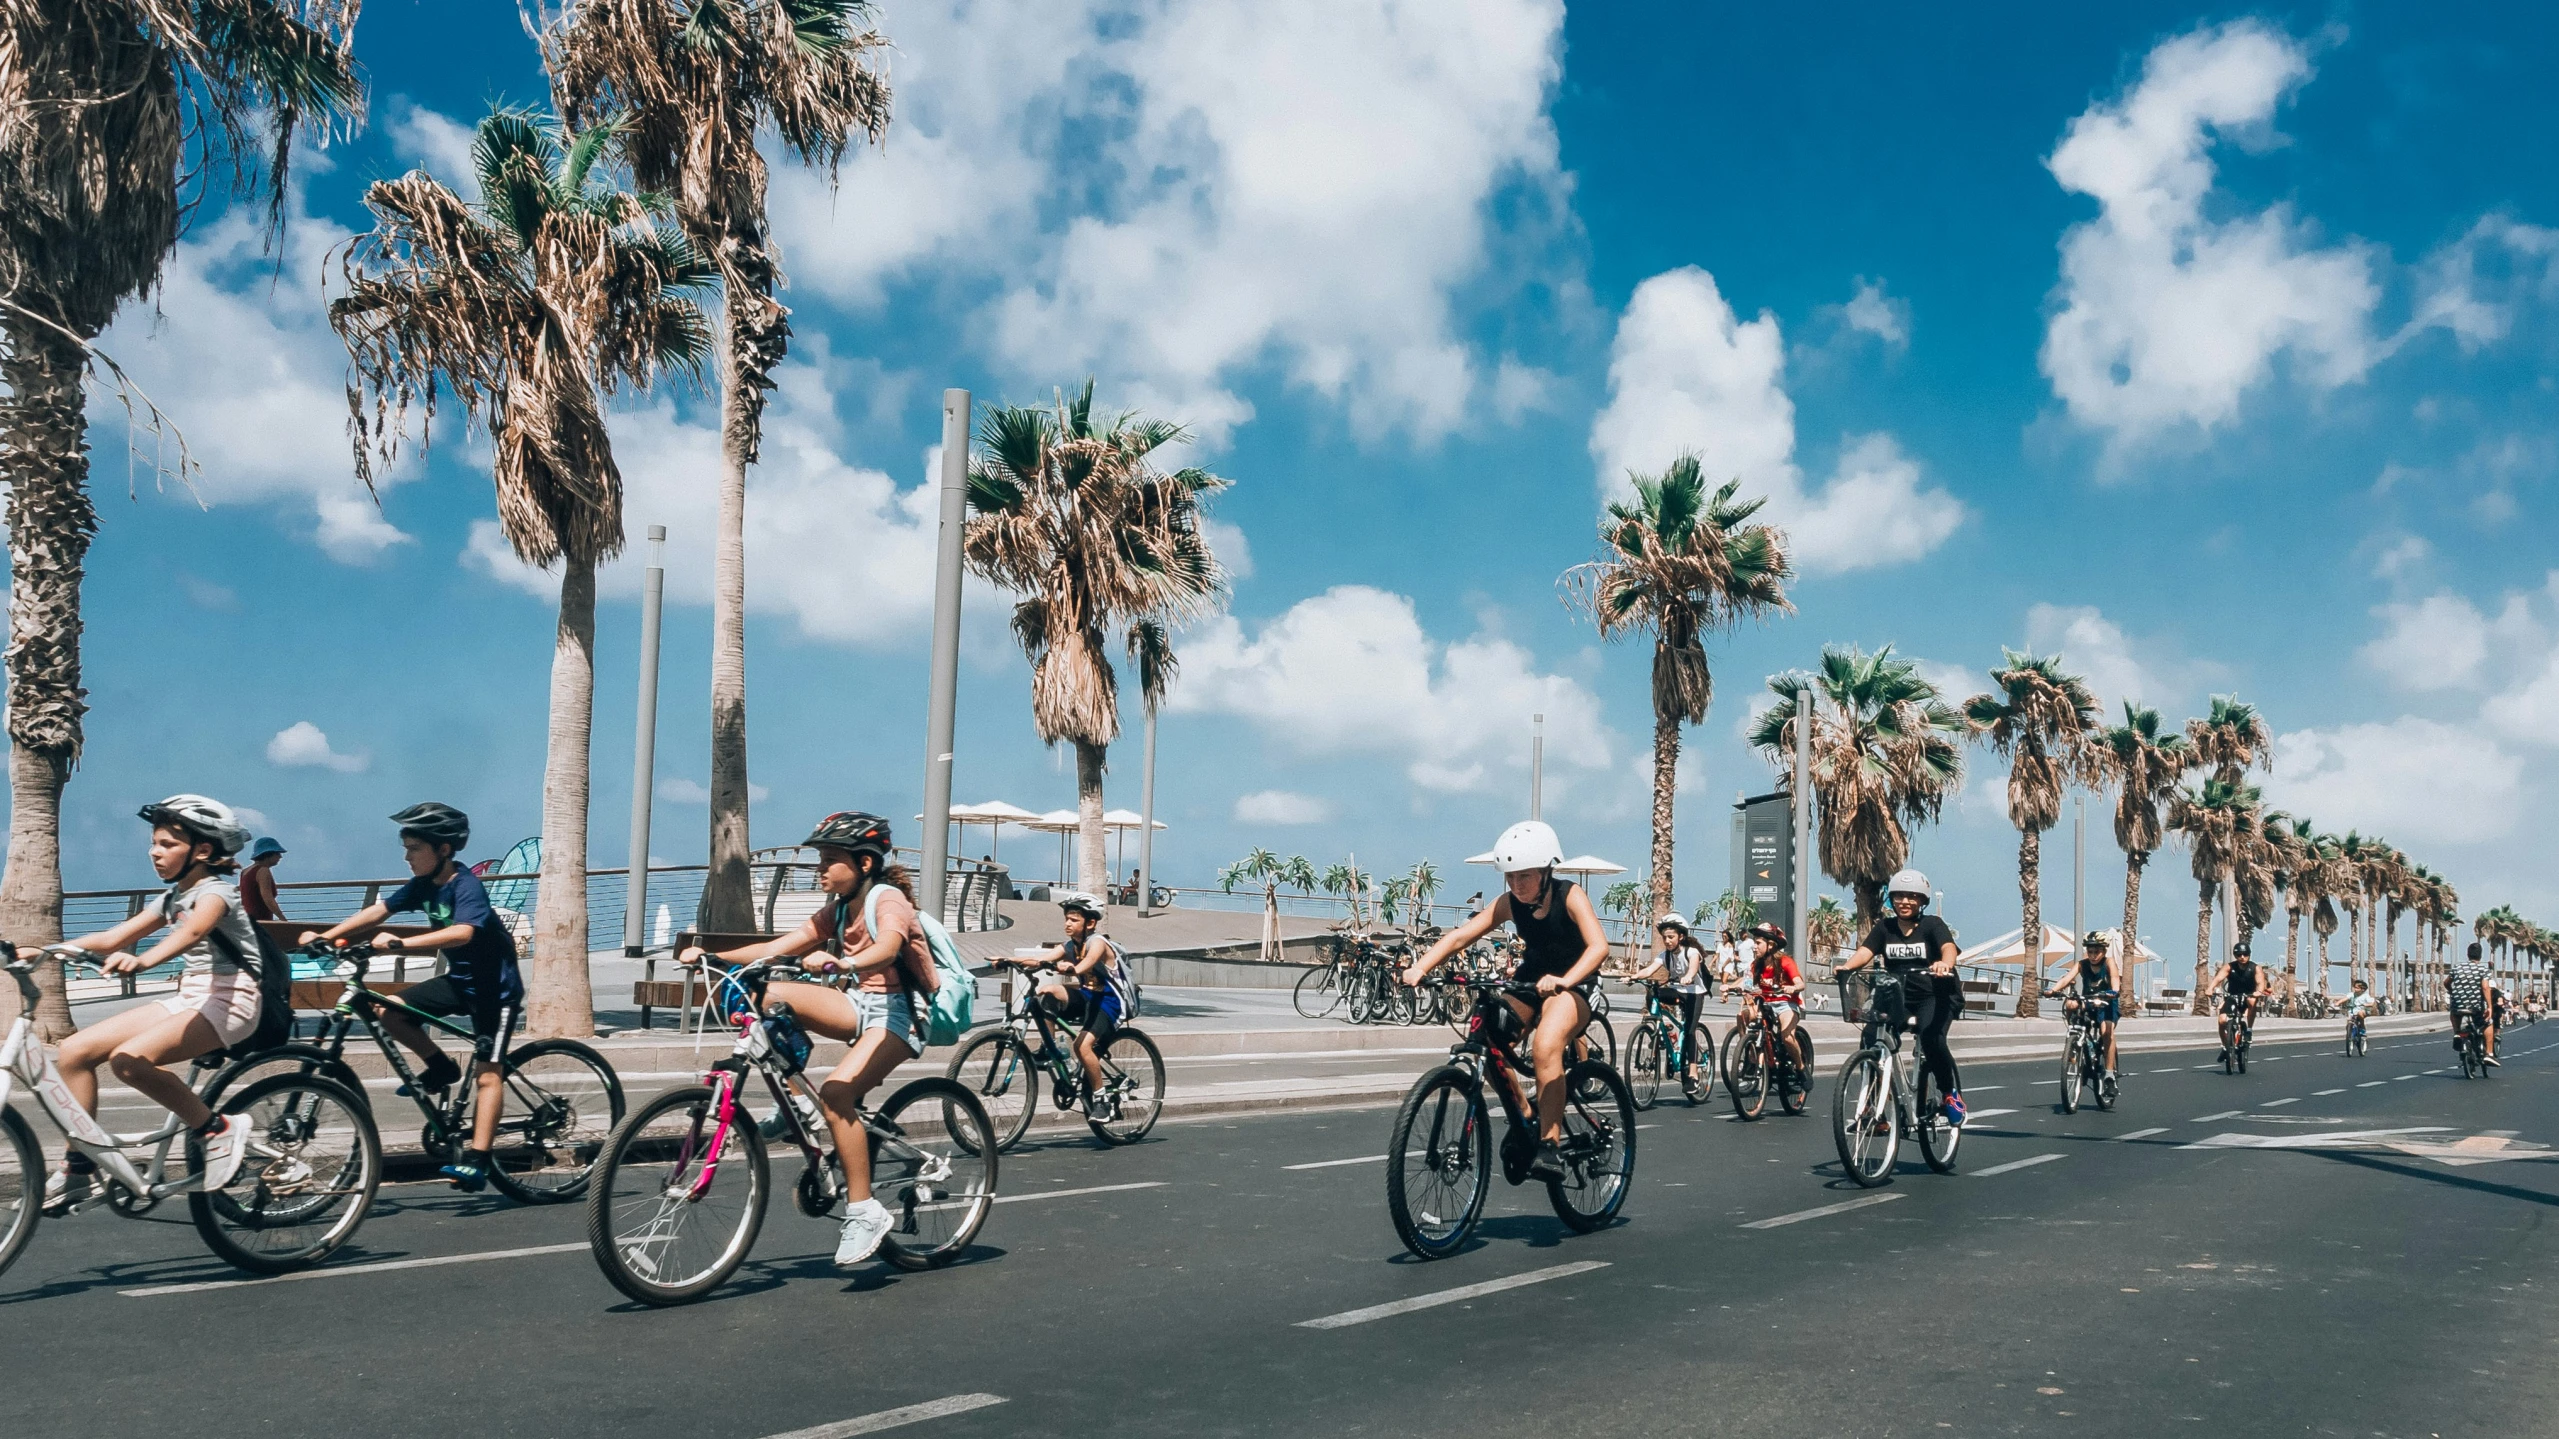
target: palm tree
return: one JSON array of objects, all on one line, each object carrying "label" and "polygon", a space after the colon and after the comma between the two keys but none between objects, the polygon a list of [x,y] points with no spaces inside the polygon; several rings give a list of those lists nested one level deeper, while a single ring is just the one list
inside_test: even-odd
[{"label": "palm tree", "polygon": [[411,406],[421,410],[421,448],[427,443],[440,391],[449,391],[490,436],[499,525],[520,560],[562,573],[551,688],[534,958],[527,1019],[535,1035],[592,1032],[586,876],[597,565],[623,546],[621,481],[604,420],[603,395],[646,387],[669,369],[697,380],[710,347],[708,318],[698,300],[717,280],[678,231],[651,223],[654,201],[601,185],[596,170],[617,135],[609,123],[568,135],[529,111],[499,107],[477,125],[471,157],[482,201],[471,204],[422,170],[367,188],[375,229],[350,241],[341,267],[347,293],[330,303],[330,320],[350,350],[349,402],[360,478],[397,459]]},{"label": "palm tree", "polygon": [[2209,777],[2197,788],[2179,790],[2170,805],[2166,826],[2186,839],[2191,854],[2191,872],[2198,883],[2199,902],[2195,973],[2189,1013],[2200,1017],[2210,1012],[2206,990],[2211,970],[2211,924],[2216,892],[2233,875],[2243,849],[2256,829],[2260,790]]},{"label": "palm tree", "polygon": [[1739,479],[1708,493],[1697,455],[1683,453],[1658,477],[1630,475],[1636,499],[1609,503],[1599,529],[1605,557],[1566,572],[1565,583],[1594,616],[1602,637],[1615,638],[1635,630],[1648,630],[1654,638],[1651,691],[1654,716],[1652,799],[1651,905],[1668,910],[1674,891],[1674,801],[1681,726],[1705,721],[1714,691],[1705,637],[1744,618],[1793,611],[1783,588],[1792,575],[1782,532],[1750,520],[1766,500],[1738,500]]},{"label": "palm tree", "polygon": [[1341,897],[1347,905],[1351,924],[1356,929],[1366,929],[1366,897],[1369,891],[1371,876],[1357,868],[1355,858],[1331,865],[1322,874],[1318,882],[1325,892]]},{"label": "palm tree", "polygon": [[[11,804],[8,851],[0,883],[0,932],[30,946],[62,938],[59,822],[62,792],[82,753],[86,704],[81,679],[81,580],[97,517],[87,492],[86,386],[92,363],[123,381],[93,343],[127,300],[152,290],[192,208],[207,197],[204,179],[227,174],[236,190],[263,194],[279,224],[294,137],[320,138],[361,112],[364,93],[349,50],[360,0],[233,0],[223,5],[84,0],[0,4],[0,385],[0,469],[10,550],[10,638],[5,651]],[[38,966],[37,1034],[53,1042],[74,1031],[58,963]]]},{"label": "palm tree", "polygon": [[2184,736],[2172,731],[2163,735],[2160,712],[2124,701],[2124,723],[2107,729],[2101,738],[2106,779],[2117,789],[2113,832],[2127,862],[2123,923],[2127,963],[2137,953],[2138,919],[2143,871],[2149,859],[2164,841],[2163,806],[2172,800],[2185,773],[2196,763]]},{"label": "palm tree", "polygon": [[1159,706],[1178,664],[1169,637],[1173,627],[1211,611],[1225,592],[1225,578],[1202,527],[1202,500],[1229,482],[1195,466],[1166,474],[1154,469],[1155,452],[1187,439],[1182,427],[1128,413],[1096,426],[1089,379],[1077,395],[1050,408],[989,406],[980,421],[968,478],[967,563],[979,575],[1023,596],[1012,613],[1013,635],[1031,660],[1034,729],[1046,744],[1069,740],[1075,747],[1079,793],[1079,883],[1097,892],[1108,881],[1102,818],[1107,749],[1119,732],[1117,676],[1106,654],[1110,631],[1122,628],[1147,709]]},{"label": "palm tree", "polygon": [[[767,232],[765,138],[832,178],[856,135],[877,143],[890,123],[890,87],[874,61],[887,42],[871,28],[868,0],[563,0],[539,29],[556,108],[571,124],[584,127],[612,114],[625,117],[624,149],[639,186],[669,196],[678,226],[722,278],[720,503],[714,577],[708,873],[703,894],[703,925],[714,932],[744,930],[752,913],[746,740],[744,522],[747,470],[758,458],[765,395],[788,348],[790,312],[774,297],[783,279]],[[1083,887],[1101,893],[1098,867]]]},{"label": "palm tree", "polygon": [[2070,784],[2093,779],[2100,763],[2095,750],[2098,704],[2081,677],[2061,671],[2059,655],[2041,657],[2003,647],[2003,664],[1989,673],[1998,690],[1974,695],[1964,703],[1964,717],[1974,734],[1987,740],[2010,765],[2006,799],[2009,816],[2020,833],[2018,876],[2022,906],[2021,947],[2023,970],[2015,1013],[2019,1018],[2037,1018],[2042,977],[2043,926],[2040,905],[2040,835],[2058,821],[2062,793]]},{"label": "palm tree", "polygon": [[1442,879],[1432,864],[1425,859],[1416,863],[1406,876],[1406,891],[1413,903],[1416,916],[1423,925],[1431,924],[1431,907],[1436,895],[1442,889]]},{"label": "palm tree", "polygon": [[2315,906],[2311,913],[2311,922],[2319,944],[2320,990],[2324,997],[2329,991],[2330,971],[2330,942],[2339,927],[2338,901],[2343,895],[2347,868],[2342,858],[2342,841],[2335,836],[2323,835],[2313,841],[2318,887]]},{"label": "palm tree", "polygon": [[1853,916],[1841,906],[1835,896],[1824,895],[1818,900],[1808,916],[1806,942],[1811,956],[1833,960],[1850,949],[1856,938]]},{"label": "palm tree", "polygon": [[2299,987],[2300,932],[2305,916],[2314,910],[2324,893],[2324,869],[2319,856],[2314,825],[2308,819],[2291,818],[2281,846],[2285,861],[2277,877],[2287,914],[2285,969],[2287,990],[2297,995]]},{"label": "palm tree", "polygon": [[[2280,811],[2265,810],[2257,818],[2256,825],[2240,847],[2234,885],[2239,901],[2239,938],[2252,942],[2256,934],[2269,926],[2299,858],[2295,849],[2292,817]],[[2290,1004],[2289,968],[2278,998]]]},{"label": "palm tree", "polygon": [[1265,900],[1260,955],[1265,962],[1277,962],[1280,949],[1278,915],[1276,901],[1277,889],[1284,872],[1284,863],[1272,850],[1257,846],[1241,859],[1218,870],[1217,877],[1222,891],[1232,894],[1238,883],[1257,882],[1263,886]]},{"label": "palm tree", "polygon": [[1791,789],[1792,726],[1799,711],[1809,708],[1815,716],[1811,759],[1812,781],[1819,804],[1818,838],[1822,871],[1855,891],[1859,926],[1877,922],[1884,883],[1909,858],[1909,825],[1934,821],[1961,780],[1963,718],[1909,660],[1896,659],[1888,645],[1871,654],[1850,646],[1826,646],[1818,673],[1789,672],[1771,677],[1767,685],[1780,699],[1751,725],[1747,739],[1779,767]]},{"label": "palm tree", "polygon": [[2188,720],[2185,731],[2197,766],[2212,769],[2214,778],[2232,786],[2239,786],[2248,767],[2271,765],[2271,735],[2257,708],[2232,696],[2212,696],[2207,716]]}]

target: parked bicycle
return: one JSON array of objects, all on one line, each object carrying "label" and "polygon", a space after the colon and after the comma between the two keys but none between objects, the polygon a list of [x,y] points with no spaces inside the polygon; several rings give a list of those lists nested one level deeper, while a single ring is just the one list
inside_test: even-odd
[{"label": "parked bicycle", "polygon": [[1773,1095],[1787,1115],[1800,1115],[1808,1108],[1814,1070],[1812,1039],[1799,1019],[1792,1036],[1803,1052],[1800,1061],[1766,1019],[1764,1005],[1745,999],[1744,1006],[1724,1049],[1726,1093],[1738,1118],[1753,1122],[1763,1114],[1766,1103]]},{"label": "parked bicycle", "polygon": [[[1519,1050],[1528,1027],[1504,996],[1535,1000],[1535,986],[1482,980],[1473,984],[1468,1037],[1450,1051],[1450,1062],[1421,1075],[1400,1105],[1390,1138],[1387,1180],[1389,1212],[1407,1250],[1425,1260],[1447,1257],[1462,1247],[1479,1224],[1489,1191],[1494,1149],[1486,1090],[1488,1077],[1507,1123],[1500,1141],[1501,1175],[1514,1186],[1524,1182],[1537,1151],[1537,1128],[1523,1076],[1534,1072]],[[1608,1224],[1622,1209],[1634,1170],[1636,1145],[1633,1098],[1624,1079],[1604,1061],[1585,1057],[1566,1068],[1561,1177],[1545,1181],[1558,1219],[1578,1233]]]},{"label": "parked bicycle", "polygon": [[[244,1116],[251,1125],[246,1157],[231,1183],[210,1193],[202,1188],[202,1143],[173,1115],[149,1133],[110,1133],[74,1099],[32,1024],[38,996],[31,962],[0,940],[0,956],[23,1001],[0,1049],[0,1272],[23,1252],[40,1217],[46,1169],[43,1152],[31,1125],[9,1102],[20,1085],[32,1091],[36,1110],[56,1128],[68,1150],[88,1155],[104,1181],[94,1197],[73,1208],[73,1214],[102,1203],[123,1217],[140,1218],[172,1195],[186,1195],[191,1220],[211,1252],[240,1269],[273,1275],[308,1268],[342,1247],[364,1221],[380,1180],[380,1148],[358,1093],[325,1076],[274,1074],[227,1090],[220,1087],[227,1053],[219,1049],[195,1059],[191,1087],[219,1114]],[[172,1143],[183,1137],[182,1164],[173,1178],[169,1162]]]},{"label": "parked bicycle", "polygon": [[1348,980],[1354,965],[1354,952],[1348,944],[1337,945],[1333,958],[1302,973],[1293,990],[1293,1004],[1298,1014],[1307,1019],[1323,1018],[1341,1006],[1345,1000]]},{"label": "parked bicycle", "polygon": [[1638,1110],[1649,1110],[1657,1101],[1660,1091],[1673,1075],[1690,1105],[1701,1104],[1711,1097],[1717,1061],[1713,1032],[1702,1016],[1694,1028],[1683,1035],[1678,1021],[1681,1013],[1680,996],[1666,984],[1648,983],[1645,1009],[1628,1042],[1625,1075]]},{"label": "parked bicycle", "polygon": [[1902,1035],[1911,1028],[1902,975],[1859,972],[1837,976],[1843,1018],[1862,1025],[1861,1047],[1844,1061],[1835,1080],[1833,1130],[1839,1158],[1850,1178],[1862,1188],[1891,1183],[1902,1137],[1915,1137],[1930,1169],[1941,1174],[1953,1172],[1962,1129],[1946,1119],[1937,1082],[1902,1045]]},{"label": "parked bicycle", "polygon": [[[596,1049],[569,1039],[545,1039],[519,1044],[500,1059],[502,1110],[491,1148],[490,1179],[503,1194],[523,1203],[562,1203],[580,1198],[607,1137],[624,1115],[624,1094],[615,1070]],[[440,1163],[455,1163],[470,1142],[476,1087],[468,1077],[440,1093],[423,1085],[408,1049],[391,1038],[382,1021],[384,1010],[396,1011],[425,1030],[442,1032],[468,1048],[475,1034],[465,1017],[430,1014],[366,983],[370,965],[381,953],[369,944],[314,944],[300,953],[335,964],[344,988],[313,1040],[291,1042],[234,1064],[218,1083],[227,1086],[248,1075],[284,1071],[333,1079],[364,1100],[368,1121],[378,1126],[381,1117],[344,1055],[349,1038],[360,1027],[371,1040],[422,1117],[419,1146]]]},{"label": "parked bicycle", "polygon": [[[762,961],[730,971],[718,981],[714,998],[739,1031],[731,1055],[712,1066],[703,1083],[666,1093],[623,1120],[608,1139],[586,1199],[589,1247],[608,1280],[631,1299],[658,1307],[696,1300],[726,1282],[749,1253],[763,1223],[771,1181],[766,1142],[741,1093],[750,1073],[761,1076],[782,1118],[782,1141],[798,1149],[805,1165],[793,1189],[799,1211],[815,1219],[836,1215],[844,1195],[842,1175],[814,1086],[803,1071],[813,1043],[785,1004],[766,1005],[766,984],[805,972],[787,961]],[[971,1244],[996,1196],[998,1149],[986,1111],[967,1088],[941,1075],[910,1080],[879,1105],[856,1114],[871,1147],[872,1192],[895,1218],[880,1252],[900,1269],[921,1270],[947,1265]]]},{"label": "parked bicycle", "polygon": [[[1082,1030],[1072,1022],[1050,1015],[1035,1003],[1029,984],[1020,985],[1019,996],[1009,978],[1003,989],[1003,1021],[966,1036],[945,1070],[948,1078],[965,1086],[984,1106],[1000,1148],[1010,1150],[1022,1141],[1039,1109],[1039,1090],[1043,1075],[1061,1112],[1081,1105],[1090,1130],[1107,1144],[1125,1145],[1146,1137],[1160,1115],[1165,1091],[1165,1064],[1155,1040],[1131,1026],[1119,1026],[1097,1052],[1105,1083],[1092,1092],[1074,1051]],[[1032,966],[1001,957],[996,963],[1028,971]]]}]

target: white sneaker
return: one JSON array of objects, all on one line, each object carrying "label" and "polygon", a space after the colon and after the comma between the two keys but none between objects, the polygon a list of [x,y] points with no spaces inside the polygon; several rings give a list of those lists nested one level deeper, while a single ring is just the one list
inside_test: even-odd
[{"label": "white sneaker", "polygon": [[833,1263],[839,1269],[850,1269],[868,1260],[875,1254],[892,1227],[892,1216],[875,1197],[848,1206]]},{"label": "white sneaker", "polygon": [[222,1126],[217,1134],[203,1142],[204,1179],[201,1190],[209,1193],[227,1188],[236,1177],[242,1165],[251,1130],[250,1122],[243,1115],[221,1116]]},{"label": "white sneaker", "polygon": [[96,1195],[99,1180],[94,1170],[78,1171],[56,1168],[50,1174],[41,1202],[40,1211],[46,1217],[64,1217]]}]

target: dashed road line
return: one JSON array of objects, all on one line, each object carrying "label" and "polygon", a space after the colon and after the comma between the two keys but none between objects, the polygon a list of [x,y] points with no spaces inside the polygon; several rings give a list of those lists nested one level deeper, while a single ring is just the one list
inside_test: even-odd
[{"label": "dashed road line", "polygon": [[1464,1301],[1533,1284],[1574,1276],[1609,1266],[1607,1261],[1582,1261],[1557,1266],[1298,1322],[1295,1326],[1316,1329],[1339,1329],[1429,1308]]},{"label": "dashed road line", "polygon": [[2064,1155],[2057,1153],[2045,1153],[1971,1172],[1973,1177],[1991,1177],[2062,1159]]},{"label": "dashed road line", "polygon": [[1742,1224],[1741,1228],[1759,1230],[1788,1226],[1805,1221],[1874,1206],[1907,1197],[1903,1192],[1893,1192],[1868,1196]]},{"label": "dashed road line", "polygon": [[2411,1080],[2420,1077],[2418,1074],[2412,1073],[2392,1077],[2394,1082]]},{"label": "dashed road line", "polygon": [[2117,1141],[2132,1141],[2168,1132],[2167,1126],[2140,1129],[2113,1137]]},{"label": "dashed road line", "polygon": [[2353,1087],[2361,1088],[2368,1087],[2378,1087],[2384,1085],[2390,1081],[2379,1080],[2373,1081],[2362,1082]]},{"label": "dashed road line", "polygon": [[930,1419],[968,1412],[1008,1402],[1004,1396],[977,1393],[954,1395],[940,1399],[774,1435],[768,1439],[849,1439]]},{"label": "dashed road line", "polygon": [[2236,1117],[2246,1111],[2234,1109],[2196,1117],[2190,1122],[2199,1123],[2211,1122]]},{"label": "dashed road line", "polygon": [[1145,1181],[1128,1183],[996,1196],[990,1201],[995,1204],[1011,1203],[1165,1187],[1170,1181]]},{"label": "dashed road line", "polygon": [[2341,1087],[2315,1091],[2313,1097],[2324,1097],[2344,1093],[2345,1089]]},{"label": "dashed road line", "polygon": [[220,1280],[155,1286],[119,1291],[123,1297],[151,1297],[292,1282],[360,1276],[375,1273],[425,1268],[589,1250],[589,1243],[579,1242],[316,1269],[255,1279]]},{"label": "dashed road line", "polygon": [[1282,1166],[1286,1171],[1299,1171],[1384,1162],[1389,1156],[1381,1154],[1373,1156],[1367,1156]]},{"label": "dashed road line", "polygon": [[2299,1097],[2289,1097],[2268,1102],[2264,1107],[2269,1108],[2287,1106],[2300,1102]]}]

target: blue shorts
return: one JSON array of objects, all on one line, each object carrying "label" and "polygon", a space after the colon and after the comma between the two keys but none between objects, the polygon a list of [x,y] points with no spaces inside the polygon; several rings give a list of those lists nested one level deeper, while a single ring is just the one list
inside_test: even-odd
[{"label": "blue shorts", "polygon": [[861,1023],[857,1036],[883,1028],[904,1043],[910,1055],[920,1054],[924,1047],[920,1039],[912,997],[904,992],[881,992],[856,989],[848,992]]}]

